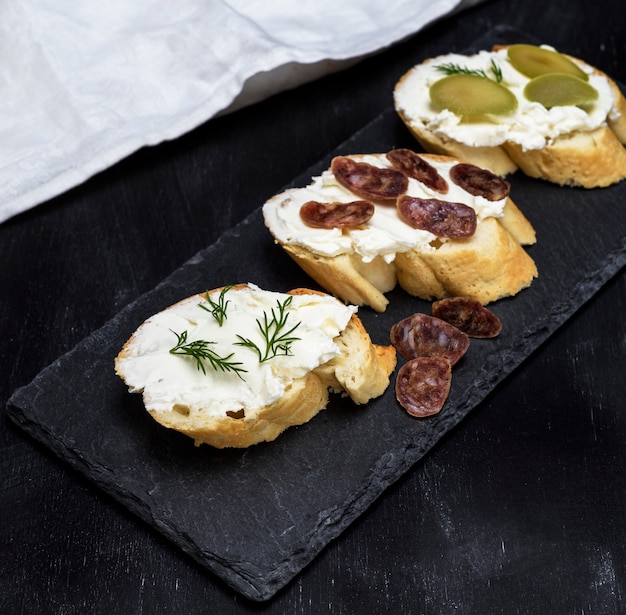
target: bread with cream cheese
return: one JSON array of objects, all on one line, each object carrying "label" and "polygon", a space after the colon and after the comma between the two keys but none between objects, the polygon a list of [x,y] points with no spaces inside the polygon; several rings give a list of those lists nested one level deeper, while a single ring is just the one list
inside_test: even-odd
[{"label": "bread with cream cheese", "polygon": [[[561,185],[569,185],[587,188],[604,187],[621,181],[626,175],[626,99],[617,84],[601,71],[574,57],[562,54],[582,69],[599,95],[597,101],[587,106],[565,105],[547,108],[536,102],[530,103],[524,94],[524,88],[530,79],[514,68],[508,60],[507,46],[496,46],[491,50],[468,56],[448,54],[429,59],[411,69],[400,78],[394,89],[394,104],[398,115],[423,148],[429,152],[454,156],[489,169],[503,176],[520,170],[527,175]],[[492,60],[503,71],[502,83],[514,93],[518,101],[518,108],[508,115],[460,116],[447,109],[440,109],[430,100],[429,93],[432,84],[445,76],[440,67],[456,65],[471,70],[479,70],[490,76]]]},{"label": "bread with cream cheese", "polygon": [[[436,195],[414,180],[409,180],[409,194],[466,202],[479,211],[477,229],[473,236],[461,239],[442,239],[427,231],[411,229],[398,215],[395,206],[387,204],[375,204],[376,212],[370,222],[355,230],[309,228],[297,217],[300,206],[308,200],[349,201],[355,197],[338,184],[330,168],[304,188],[292,188],[272,197],[263,205],[265,223],[275,240],[296,263],[325,290],[347,302],[358,305],[367,305],[380,312],[384,311],[389,303],[386,294],[398,284],[410,294],[428,300],[454,295],[469,296],[485,304],[517,293],[528,286],[538,274],[534,261],[522,246],[530,245],[536,242],[535,229],[509,196],[496,203],[490,203],[467,194],[449,181],[449,169],[460,161],[450,157],[427,154],[418,154],[431,164],[436,166],[452,186],[448,195]],[[389,167],[385,154],[354,155],[349,158],[383,167]]]},{"label": "bread with cream cheese", "polygon": [[[240,284],[191,296],[156,314],[141,324],[124,345],[115,360],[115,370],[132,392],[142,394],[145,408],[158,423],[192,437],[196,445],[205,443],[217,448],[242,448],[277,438],[288,427],[305,423],[327,406],[330,392],[346,395],[356,404],[364,404],[383,393],[389,385],[389,378],[397,363],[394,347],[373,344],[354,308],[318,291],[297,288],[285,294],[265,291],[251,284]],[[263,361],[252,346],[242,344],[243,340],[249,340],[262,350],[266,349],[261,326],[269,323],[268,333],[288,334],[292,341],[274,345],[275,355]],[[214,364],[198,354],[172,351],[182,340],[187,348],[200,344],[220,360]],[[215,307],[221,305],[225,316],[220,325]],[[277,330],[275,323],[285,325]]]}]

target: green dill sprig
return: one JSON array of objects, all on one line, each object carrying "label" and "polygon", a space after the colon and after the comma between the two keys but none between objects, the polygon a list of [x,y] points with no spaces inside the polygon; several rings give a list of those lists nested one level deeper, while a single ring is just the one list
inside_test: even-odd
[{"label": "green dill sprig", "polygon": [[169,352],[175,355],[191,356],[195,361],[197,369],[206,375],[205,361],[216,371],[229,372],[234,372],[240,379],[244,380],[240,373],[248,371],[241,366],[243,363],[229,360],[233,357],[234,353],[224,357],[220,356],[209,347],[213,342],[202,340],[187,342],[188,333],[185,329],[181,334],[172,331],[177,337],[177,343]]},{"label": "green dill sprig", "polygon": [[494,59],[491,59],[491,70],[495,77],[495,79],[497,83],[501,83],[503,79],[503,76],[501,67],[497,64],[496,63]]},{"label": "green dill sprig", "polygon": [[441,64],[436,66],[435,69],[447,75],[460,74],[464,74],[481,76],[487,78],[487,75],[484,70],[480,69],[470,69],[464,66],[454,63],[449,63]]},{"label": "green dill sprig", "polygon": [[[451,63],[446,63],[435,66],[435,69],[447,75],[462,74],[480,76],[486,78],[490,78],[485,71],[481,69],[471,69],[456,63],[449,62]],[[500,83],[503,77],[501,68],[497,65],[493,59],[491,61],[491,71],[495,78],[496,82]]]},{"label": "green dill sprig", "polygon": [[269,318],[267,312],[263,312],[263,321],[256,319],[257,324],[264,341],[264,346],[263,351],[258,345],[252,341],[237,334],[237,336],[241,341],[234,344],[250,348],[256,352],[261,363],[266,361],[279,355],[291,355],[291,344],[301,338],[292,335],[301,323],[299,322],[286,331],[288,316],[287,311],[293,300],[293,296],[289,296],[285,301],[277,301],[277,312],[273,307],[271,310],[271,318]]},{"label": "green dill sprig", "polygon": [[208,307],[200,302],[199,307],[211,313],[220,327],[222,326],[227,317],[227,308],[229,301],[225,299],[225,295],[233,286],[227,286],[222,289],[216,302],[211,298],[208,291],[205,294],[205,298],[210,307]]}]

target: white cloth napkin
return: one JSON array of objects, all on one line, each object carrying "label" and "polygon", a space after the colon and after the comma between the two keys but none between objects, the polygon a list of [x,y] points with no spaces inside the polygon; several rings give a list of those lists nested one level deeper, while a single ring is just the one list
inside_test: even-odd
[{"label": "white cloth napkin", "polygon": [[75,0],[3,0],[0,6],[0,222],[67,190],[140,148],[179,136],[219,113],[246,105],[344,66],[344,63],[382,49],[414,33],[432,21],[477,0],[323,0],[312,2],[297,0],[153,0],[90,2]]}]

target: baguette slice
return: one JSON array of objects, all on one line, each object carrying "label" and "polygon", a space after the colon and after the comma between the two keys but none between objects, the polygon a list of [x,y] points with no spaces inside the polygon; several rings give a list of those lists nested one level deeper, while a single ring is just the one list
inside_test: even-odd
[{"label": "baguette slice", "polygon": [[[193,295],[147,319],[126,342],[115,360],[115,372],[128,385],[130,392],[142,394],[145,408],[158,423],[192,437],[196,445],[204,443],[217,448],[244,448],[260,442],[273,440],[289,427],[307,422],[328,405],[329,392],[345,394],[357,404],[363,404],[385,392],[396,363],[394,347],[374,345],[353,307],[343,305],[335,298],[314,290],[296,289],[284,294],[264,291],[253,285],[240,284],[229,288],[209,291],[208,295],[218,304],[221,291],[227,303],[225,324],[221,327],[210,312],[206,294]],[[237,345],[238,335],[262,343],[256,320],[279,313],[277,305],[293,296],[284,313],[287,317],[283,333],[298,325],[292,334],[297,337],[287,354],[281,353],[262,364],[252,348]],[[242,372],[214,370],[204,361],[205,374],[192,357],[170,354],[183,330],[187,331],[189,342],[201,340],[216,342],[209,347],[222,356],[238,362]]]},{"label": "baguette slice", "polygon": [[[534,135],[531,144],[527,128],[536,117],[533,112],[522,118],[521,109],[527,109],[522,89],[525,78],[506,62],[506,46],[494,46],[490,53],[497,63],[506,68],[515,79],[515,93],[521,104],[511,117],[518,123],[513,127],[507,127],[492,144],[481,144],[479,139],[462,142],[446,129],[447,124],[438,125],[432,119],[437,112],[430,102],[428,86],[421,87],[418,94],[406,97],[418,70],[446,64],[450,55],[429,59],[405,73],[396,84],[394,91],[394,102],[397,113],[409,130],[426,151],[455,156],[491,170],[502,176],[515,172],[518,168],[526,175],[561,185],[579,186],[585,188],[607,187],[626,178],[626,99],[616,83],[601,71],[574,57],[566,56],[593,77],[601,85],[603,112],[594,111],[602,116],[589,119],[587,126],[567,129],[568,122],[541,114],[542,120],[550,127],[545,138]],[[462,119],[460,126],[481,123],[487,132],[503,121],[495,115],[487,120],[480,118],[474,120]],[[467,62],[472,62],[481,55],[467,56]],[[564,127],[557,130],[552,125],[558,123]],[[463,62],[454,55],[455,63]],[[412,92],[418,92],[413,85]]]},{"label": "baguette slice", "polygon": [[[469,296],[485,304],[517,293],[528,286],[538,274],[534,261],[522,246],[533,245],[536,241],[534,228],[510,197],[506,198],[498,218],[488,215],[478,223],[476,233],[469,238],[442,240],[430,234],[426,237],[416,231],[414,244],[400,246],[395,253],[371,254],[366,258],[354,249],[345,247],[336,254],[325,253],[313,243],[303,242],[300,232],[309,232],[301,225],[294,231],[297,221],[291,218],[282,228],[277,220],[284,208],[295,208],[310,198],[323,199],[328,184],[327,201],[352,199],[348,193],[343,195],[333,183],[331,169],[319,178],[315,178],[309,187],[288,190],[269,199],[263,207],[265,222],[275,240],[296,263],[325,290],[352,304],[369,306],[379,312],[384,312],[389,302],[385,294],[398,284],[410,294],[428,300],[454,295]],[[420,154],[422,158],[444,170],[459,162],[454,157]],[[395,214],[395,219],[387,217],[386,228],[398,229],[402,236],[413,231]],[[350,155],[354,160],[376,162],[382,166],[387,166],[385,154]],[[389,217],[395,209],[393,205],[376,205],[377,210]],[[330,241],[343,241],[348,235],[329,231]],[[439,198],[452,200],[460,195],[456,192]],[[324,237],[324,232],[313,231],[315,237]]]}]

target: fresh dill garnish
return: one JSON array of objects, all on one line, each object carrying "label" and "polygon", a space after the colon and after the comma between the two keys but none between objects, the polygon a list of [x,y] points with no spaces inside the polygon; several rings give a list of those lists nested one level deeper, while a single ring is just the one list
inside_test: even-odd
[{"label": "fresh dill garnish", "polygon": [[446,75],[463,74],[482,76],[483,77],[488,78],[486,73],[481,69],[470,69],[464,66],[454,63],[444,63],[446,64],[437,65],[435,68],[441,72],[445,73]]},{"label": "fresh dill garnish", "polygon": [[191,356],[195,361],[197,369],[206,375],[205,361],[216,371],[229,372],[234,372],[239,378],[243,380],[241,373],[248,371],[241,366],[243,363],[229,360],[233,357],[234,353],[224,357],[220,356],[209,347],[213,342],[202,340],[187,342],[188,333],[185,329],[181,334],[172,331],[177,337],[177,343],[169,352],[175,355]]},{"label": "fresh dill garnish", "polygon": [[496,63],[494,59],[491,59],[491,70],[493,73],[495,77],[495,79],[497,83],[501,83],[503,78],[502,70],[500,66]]},{"label": "fresh dill garnish", "polygon": [[[489,77],[485,71],[481,69],[471,69],[456,63],[449,62],[451,63],[446,63],[435,66],[435,69],[447,75],[463,74],[470,75],[474,75],[489,78]],[[497,65],[493,59],[491,61],[491,70],[494,75],[496,82],[500,83],[502,80],[502,69]]]},{"label": "fresh dill garnish", "polygon": [[263,322],[257,318],[256,322],[264,341],[264,350],[251,340],[238,335],[237,336],[241,341],[234,344],[247,347],[253,349],[257,354],[261,363],[279,355],[291,355],[291,344],[300,338],[292,335],[301,323],[299,322],[286,331],[288,316],[287,310],[292,302],[294,296],[290,296],[282,302],[277,300],[277,310],[271,308],[271,318],[269,318],[267,312],[263,312]]},{"label": "fresh dill garnish", "polygon": [[205,294],[205,298],[210,307],[208,307],[200,302],[199,307],[211,313],[220,327],[222,326],[227,317],[227,308],[229,301],[225,300],[225,295],[233,286],[227,286],[222,289],[219,295],[218,301],[216,302],[211,298],[208,290]]}]

